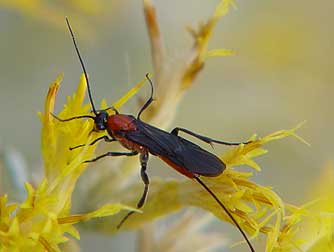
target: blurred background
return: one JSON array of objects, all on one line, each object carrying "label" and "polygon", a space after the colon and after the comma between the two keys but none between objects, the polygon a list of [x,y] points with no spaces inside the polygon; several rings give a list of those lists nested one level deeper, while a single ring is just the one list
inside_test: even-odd
[{"label": "blurred background", "polygon": [[[301,204],[308,198],[305,193],[326,164],[333,159],[334,120],[333,113],[334,76],[332,68],[334,64],[333,0],[310,1],[275,1],[258,0],[254,1],[236,1],[237,7],[220,21],[208,47],[234,49],[235,56],[210,58],[207,62],[205,68],[179,105],[174,124],[211,137],[228,141],[244,141],[254,133],[262,136],[277,130],[291,128],[303,121],[307,122],[297,133],[312,145],[308,146],[291,137],[268,145],[269,153],[257,160],[264,171],[255,174],[255,179],[261,184],[273,186],[276,192],[286,201]],[[58,96],[57,105],[58,112],[68,95],[74,92],[81,73],[81,69],[65,24],[65,16],[69,17],[75,32],[90,75],[95,99],[99,101],[103,98],[113,102],[152,70],[150,48],[141,1],[128,0],[120,1],[89,0],[81,1],[34,1],[30,4],[20,4],[21,1],[0,1],[0,102],[0,146],[2,155],[10,150],[18,151],[32,174],[39,172],[35,168],[41,166],[40,145],[40,123],[36,113],[43,110],[44,101],[49,85],[59,73],[64,73],[64,80]],[[156,8],[167,52],[168,61],[177,63],[192,44],[191,36],[186,30],[186,26],[196,26],[211,15],[218,1],[188,0],[157,0],[153,2]],[[121,234],[111,237],[99,234],[83,233],[80,243],[83,251],[129,251],[135,251],[134,233]],[[179,176],[160,161],[151,159],[151,176]],[[233,227],[217,222],[217,228],[240,239]],[[136,113],[136,100],[126,105],[123,111],[127,113]],[[139,92],[143,98],[147,93],[145,87]],[[217,147],[216,152],[223,151],[224,148]],[[99,250],[96,246],[103,243]]]}]

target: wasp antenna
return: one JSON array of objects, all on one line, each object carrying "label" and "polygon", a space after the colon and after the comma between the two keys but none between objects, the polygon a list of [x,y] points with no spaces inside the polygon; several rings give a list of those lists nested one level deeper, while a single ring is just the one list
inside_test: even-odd
[{"label": "wasp antenna", "polygon": [[82,58],[76,41],[73,30],[72,29],[68,18],[66,16],[66,21],[69,31],[71,35],[74,46],[78,57],[86,80],[88,93],[92,108],[93,111],[95,115],[97,115],[97,111],[96,111],[92,97],[89,80],[88,76],[83,59]]},{"label": "wasp antenna", "polygon": [[141,115],[150,104],[154,101],[153,96],[154,92],[154,88],[152,80],[150,78],[149,73],[146,74],[146,78],[149,82],[151,87],[151,93],[149,98],[142,107],[139,112],[137,116],[137,120],[138,118],[140,121],[140,117]]},{"label": "wasp antenna", "polygon": [[61,122],[65,122],[78,119],[89,118],[94,120],[95,118],[94,116],[86,115],[72,117],[70,118],[62,119],[56,116],[55,114],[51,113],[50,113],[55,119]]},{"label": "wasp antenna", "polygon": [[147,80],[149,81],[151,87],[151,91],[150,98],[149,99],[153,100],[154,88],[153,82],[152,81],[150,77],[150,74],[149,73],[145,73],[147,74],[145,75]]},{"label": "wasp antenna", "polygon": [[255,252],[255,251],[252,245],[247,237],[245,233],[240,226],[233,216],[225,206],[218,198],[214,193],[199,177],[195,177],[194,179],[209,193],[222,208],[230,218],[236,226],[246,241],[251,251],[251,252]]}]

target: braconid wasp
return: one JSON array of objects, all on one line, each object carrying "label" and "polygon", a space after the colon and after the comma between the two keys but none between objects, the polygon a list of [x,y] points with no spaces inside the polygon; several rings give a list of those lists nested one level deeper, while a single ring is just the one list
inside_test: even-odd
[{"label": "braconid wasp", "polygon": [[[85,161],[87,164],[108,156],[130,156],[139,155],[141,167],[141,177],[144,183],[144,190],[137,204],[138,209],[142,208],[148,195],[149,183],[149,178],[146,172],[149,154],[157,156],[177,171],[185,176],[198,182],[212,197],[226,213],[231,219],[243,236],[252,252],[256,252],[255,251],[247,236],[233,216],[215,194],[200,178],[200,176],[209,177],[214,177],[223,173],[226,167],[223,161],[213,154],[184,138],[179,135],[179,131],[188,134],[206,143],[210,144],[214,143],[231,146],[242,144],[240,143],[228,142],[212,139],[208,137],[200,135],[183,128],[174,128],[171,132],[167,132],[146,123],[140,119],[141,114],[146,110],[153,101],[153,95],[154,89],[153,84],[148,74],[146,76],[151,88],[151,93],[149,98],[144,104],[135,118],[133,115],[120,114],[115,108],[111,107],[104,110],[97,110],[92,99],[91,89],[87,72],[82,58],[72,29],[68,19],[66,18],[67,25],[86,80],[89,99],[91,104],[93,115],[81,115],[65,119],[61,119],[53,115],[58,120],[64,122],[77,119],[88,118],[94,120],[95,126],[94,130],[107,132],[107,134],[94,140],[90,145],[92,145],[102,140],[109,142],[117,141],[130,152],[108,152],[93,159]],[[122,220],[116,228],[120,228],[125,221],[136,212],[130,211]],[[69,149],[76,149],[85,145],[79,145]],[[114,114],[108,114],[107,110],[113,110]]]}]

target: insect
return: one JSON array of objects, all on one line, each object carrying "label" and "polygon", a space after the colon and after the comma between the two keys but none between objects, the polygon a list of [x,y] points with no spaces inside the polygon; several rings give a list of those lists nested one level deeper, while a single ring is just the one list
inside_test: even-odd
[{"label": "insect", "polygon": [[[171,132],[167,132],[146,123],[140,119],[141,115],[150,105],[153,101],[154,88],[150,76],[146,75],[151,87],[151,93],[149,98],[141,108],[136,118],[132,115],[120,114],[113,106],[104,110],[97,110],[93,102],[91,89],[87,72],[77,44],[75,37],[68,19],[66,18],[67,25],[77,54],[86,79],[89,98],[94,115],[83,115],[65,119],[61,119],[53,115],[58,120],[64,122],[72,120],[86,118],[94,120],[96,131],[106,131],[107,134],[94,140],[90,145],[93,145],[102,140],[108,142],[117,141],[130,152],[108,152],[93,159],[84,162],[91,163],[108,156],[130,156],[139,155],[141,167],[140,175],[144,183],[144,189],[142,195],[137,204],[137,209],[142,208],[147,198],[149,187],[149,178],[147,174],[147,165],[150,154],[157,156],[177,171],[185,176],[198,182],[212,197],[226,213],[231,219],[243,236],[252,252],[255,251],[252,245],[244,232],[233,216],[210,188],[201,180],[200,176],[209,177],[214,177],[222,174],[226,167],[223,161],[213,154],[203,149],[199,146],[180,136],[178,132],[183,132],[209,144],[216,143],[226,145],[237,145],[242,144],[222,141],[203,136],[183,128],[174,128]],[[119,222],[118,229],[135,212],[131,211]],[[85,146],[79,145],[71,148],[71,150]],[[107,110],[113,110],[114,114],[109,114]]]}]

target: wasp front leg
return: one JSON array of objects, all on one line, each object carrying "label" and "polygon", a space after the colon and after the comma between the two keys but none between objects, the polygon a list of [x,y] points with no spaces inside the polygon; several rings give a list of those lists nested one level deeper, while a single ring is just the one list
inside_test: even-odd
[{"label": "wasp front leg", "polygon": [[108,152],[97,157],[93,159],[84,161],[84,163],[89,163],[98,161],[98,160],[108,156],[118,156],[116,157],[123,156],[133,156],[138,154],[138,152],[134,151],[132,152]]},{"label": "wasp front leg", "polygon": [[[103,140],[106,142],[113,142],[117,140],[113,138],[109,138],[106,134],[105,136],[102,136],[94,140],[89,144],[90,146],[95,144],[100,141]],[[68,148],[71,150],[73,150],[77,148],[84,147],[85,145],[86,144],[82,144],[77,146],[71,147]]]}]

